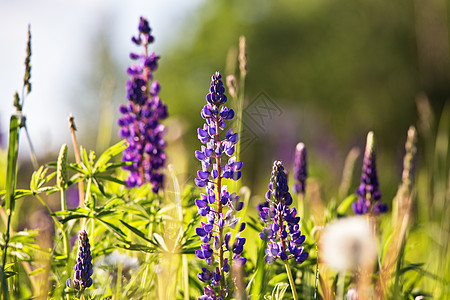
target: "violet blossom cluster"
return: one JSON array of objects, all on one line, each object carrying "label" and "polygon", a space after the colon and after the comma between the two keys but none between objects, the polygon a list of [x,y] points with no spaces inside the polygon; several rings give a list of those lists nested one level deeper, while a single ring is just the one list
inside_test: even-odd
[{"label": "violet blossom cluster", "polygon": [[298,143],[296,147],[294,166],[294,177],[295,183],[293,187],[293,191],[298,194],[304,194],[306,185],[307,173],[307,153],[305,145],[302,143]]},{"label": "violet blossom cluster", "polygon": [[287,175],[281,161],[274,161],[270,182],[268,186],[269,189],[265,195],[266,201],[262,204],[258,205],[259,216],[265,224],[263,230],[259,235],[262,240],[268,240],[265,259],[267,263],[272,263],[278,258],[284,261],[288,259],[293,259],[300,264],[306,260],[309,254],[304,249],[301,245],[305,240],[305,236],[301,234],[299,223],[300,218],[297,214],[296,208],[289,208],[293,201],[289,189],[287,182]]},{"label": "violet blossom cluster", "polygon": [[73,281],[70,277],[66,282],[67,287],[71,288],[75,288],[77,291],[81,292],[85,289],[90,287],[93,282],[91,277],[93,273],[92,258],[90,251],[90,246],[88,236],[85,230],[79,232],[78,241],[78,251],[77,262],[74,268],[75,272]]},{"label": "violet blossom cluster", "polygon": [[[195,251],[196,256],[207,263],[208,267],[203,267],[202,272],[197,275],[200,280],[208,284],[204,289],[204,295],[198,298],[206,300],[225,299],[233,294],[234,284],[225,278],[229,274],[231,260],[245,265],[246,259],[241,256],[246,239],[239,236],[245,227],[245,223],[240,223],[240,218],[234,217],[234,212],[242,210],[244,204],[236,193],[229,193],[222,180],[227,179],[238,180],[241,176],[242,161],[237,161],[234,155],[236,145],[238,141],[238,134],[231,129],[227,130],[222,138],[220,133],[225,130],[225,122],[234,119],[234,111],[224,106],[227,100],[221,74],[217,72],[213,75],[209,92],[206,97],[207,103],[201,111],[201,116],[206,122],[203,127],[198,129],[198,138],[202,143],[201,150],[195,151],[195,157],[201,161],[202,169],[198,171],[198,178],[194,179],[197,186],[205,189],[205,193],[200,194],[200,198],[195,200],[200,216],[206,217],[206,222],[201,221],[201,227],[195,229],[201,240],[201,249]],[[232,239],[232,232],[235,228],[236,233]],[[223,258],[227,254],[228,258]]]},{"label": "violet blossom cluster", "polygon": [[376,157],[373,132],[368,132],[362,170],[361,181],[359,186],[355,191],[359,199],[352,203],[352,208],[357,215],[368,214],[378,215],[387,211],[387,205],[380,201],[381,198],[376,167]]},{"label": "violet blossom cluster", "polygon": [[154,53],[148,54],[148,45],[153,42],[154,38],[151,34],[151,29],[148,22],[145,18],[141,17],[138,28],[139,34],[131,39],[133,43],[144,48],[144,53],[130,53],[130,58],[137,62],[127,69],[127,72],[130,77],[126,84],[127,90],[128,105],[121,105],[119,110],[122,115],[118,122],[121,128],[119,133],[121,138],[127,139],[128,146],[123,152],[123,161],[134,163],[123,168],[130,172],[129,176],[126,180],[129,187],[140,186],[147,182],[151,182],[155,193],[163,186],[164,177],[161,171],[166,159],[166,155],[164,151],[166,144],[163,138],[165,131],[165,127],[160,122],[168,116],[167,107],[158,96],[160,89],[160,85],[157,80],[153,80],[153,73],[157,68],[157,62],[160,57]]}]

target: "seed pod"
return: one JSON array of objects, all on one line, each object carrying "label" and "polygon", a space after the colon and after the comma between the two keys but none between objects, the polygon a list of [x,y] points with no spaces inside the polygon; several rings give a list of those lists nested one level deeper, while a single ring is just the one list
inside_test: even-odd
[{"label": "seed pod", "polygon": [[58,188],[63,189],[65,189],[67,185],[68,180],[67,179],[67,171],[66,167],[67,159],[67,154],[68,148],[66,144],[63,144],[60,150],[57,163],[57,184]]}]

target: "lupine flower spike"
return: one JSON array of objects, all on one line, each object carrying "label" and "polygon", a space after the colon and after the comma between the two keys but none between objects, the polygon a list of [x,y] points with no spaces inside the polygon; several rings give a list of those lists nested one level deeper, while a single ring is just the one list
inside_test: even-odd
[{"label": "lupine flower spike", "polygon": [[307,153],[305,145],[302,143],[298,143],[296,147],[295,159],[294,164],[294,175],[295,183],[293,189],[295,193],[300,194],[304,194],[306,185],[307,173]]},{"label": "lupine flower spike", "polygon": [[289,191],[286,172],[281,161],[274,161],[272,174],[266,195],[266,202],[258,206],[259,215],[265,224],[263,230],[259,235],[261,239],[268,241],[265,262],[272,263],[278,258],[285,262],[286,268],[291,285],[292,290],[295,299],[297,299],[295,287],[293,283],[293,279],[286,260],[293,259],[299,264],[303,263],[307,259],[308,254],[301,245],[305,240],[305,236],[301,234],[299,225],[300,217],[297,216],[297,212],[295,208],[288,208],[292,203],[292,198]]},{"label": "lupine flower spike", "polygon": [[83,292],[87,288],[91,286],[93,282],[91,277],[93,273],[92,261],[92,257],[90,251],[90,246],[88,236],[85,230],[80,231],[78,239],[78,251],[77,262],[74,268],[75,272],[73,281],[71,278],[67,279],[66,284],[69,288],[74,288],[79,292]]},{"label": "lupine flower spike", "polygon": [[[235,284],[230,278],[229,274],[231,261],[245,265],[246,259],[241,256],[246,239],[240,237],[240,233],[245,229],[245,222],[236,227],[240,220],[234,216],[234,212],[242,210],[244,203],[239,201],[239,196],[234,193],[229,193],[222,180],[227,179],[238,180],[241,176],[242,161],[236,161],[235,146],[238,141],[238,134],[229,129],[224,136],[220,134],[225,128],[225,122],[234,118],[234,111],[224,106],[227,100],[220,73],[216,72],[213,76],[209,92],[206,97],[207,103],[201,111],[201,116],[206,122],[203,127],[198,129],[198,138],[205,145],[195,152],[195,157],[201,161],[202,169],[198,171],[198,178],[194,179],[197,186],[205,189],[205,193],[200,194],[200,199],[194,200],[198,209],[198,213],[206,219],[196,231],[202,241],[201,249],[195,251],[196,256],[207,263],[209,267],[203,267],[202,272],[197,275],[200,280],[208,284],[204,289],[204,295],[198,298],[211,300],[220,299],[227,299],[232,296]],[[234,242],[230,243],[232,233],[235,228]],[[224,257],[227,252],[229,258]]]},{"label": "lupine flower spike", "polygon": [[298,194],[298,207],[299,211],[298,211],[300,215],[304,216],[303,211],[304,213],[304,205],[303,201],[305,193],[307,174],[307,153],[305,145],[302,143],[298,143],[296,147],[295,157],[294,164],[294,178],[295,182],[293,188],[294,193]]},{"label": "lupine flower spike", "polygon": [[357,188],[356,193],[358,197],[357,201],[353,202],[352,207],[356,215],[360,215],[365,214],[378,215],[387,211],[387,206],[380,201],[381,195],[379,188],[376,166],[376,157],[374,136],[373,132],[368,132],[362,170],[360,186]]},{"label": "lupine flower spike", "polygon": [[134,53],[130,53],[130,58],[136,61],[137,63],[128,68],[127,72],[130,78],[127,83],[127,93],[128,105],[120,105],[120,111],[122,115],[118,122],[120,128],[120,136],[128,141],[128,146],[123,153],[123,161],[132,162],[134,163],[123,168],[131,172],[126,181],[129,187],[140,186],[150,181],[156,194],[162,186],[164,178],[161,169],[164,165],[166,159],[166,155],[164,151],[166,144],[163,138],[165,131],[165,127],[159,122],[168,117],[167,107],[161,100],[158,95],[160,88],[159,82],[153,79],[153,73],[157,68],[157,62],[159,58],[155,53],[148,54],[148,45],[153,42],[154,38],[151,34],[151,30],[148,22],[145,18],[141,17],[138,29],[139,33],[136,37],[132,37],[132,42],[139,46],[143,46],[144,52],[140,54]]}]

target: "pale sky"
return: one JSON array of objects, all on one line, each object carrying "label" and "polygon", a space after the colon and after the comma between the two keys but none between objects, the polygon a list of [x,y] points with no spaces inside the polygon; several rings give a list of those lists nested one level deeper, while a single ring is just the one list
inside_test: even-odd
[{"label": "pale sky", "polygon": [[[28,0],[0,0],[0,131],[3,136],[3,142],[7,143],[10,115],[14,113],[13,96],[16,90],[21,91],[23,83],[25,53],[27,37],[27,26],[31,23],[32,37],[32,91],[26,100],[24,109],[30,134],[38,155],[46,153],[51,149],[58,149],[62,142],[67,140],[67,115],[73,111],[76,104],[69,101],[75,99],[68,94],[77,89],[83,76],[89,73],[90,67],[85,62],[92,48],[91,43],[99,28],[105,20],[114,20],[107,26],[113,59],[125,66],[129,63],[128,52],[135,49],[130,41],[131,35],[136,34],[139,17],[143,16],[149,19],[155,38],[154,50],[159,52],[163,48],[169,46],[180,33],[189,15],[195,14],[196,10],[205,0],[179,0],[123,1],[101,0],[38,1]],[[28,156],[28,148],[24,134],[21,138],[21,154]]]}]

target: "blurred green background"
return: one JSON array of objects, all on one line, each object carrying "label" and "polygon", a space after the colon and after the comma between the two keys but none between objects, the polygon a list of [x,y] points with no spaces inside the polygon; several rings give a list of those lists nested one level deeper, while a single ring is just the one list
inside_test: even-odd
[{"label": "blurred green background", "polygon": [[[171,116],[180,120],[183,125],[183,139],[189,154],[200,146],[196,138],[196,128],[202,124],[199,113],[209,86],[209,78],[216,69],[224,73],[229,52],[237,51],[239,35],[244,35],[247,39],[248,74],[246,88],[246,107],[259,100],[261,91],[281,108],[281,114],[267,118],[262,130],[244,115],[244,122],[254,131],[256,138],[249,147],[243,148],[244,172],[243,183],[255,187],[268,183],[272,161],[276,158],[292,165],[296,142],[303,141],[308,148],[310,161],[310,175],[320,179],[324,193],[331,197],[337,191],[326,188],[339,182],[346,154],[354,145],[363,150],[367,131],[374,130],[378,143],[379,178],[386,202],[393,198],[400,177],[406,132],[409,126],[417,124],[416,98],[423,93],[428,97],[438,118],[450,94],[450,76],[448,42],[448,8],[443,1],[272,1],[262,0],[237,1],[213,1],[206,3],[193,18],[199,21],[199,29],[195,36],[188,35],[175,43],[167,53],[161,53],[160,68],[156,76],[162,85],[162,97],[168,103]],[[190,164],[197,165],[192,154]],[[356,173],[359,177],[360,157]],[[188,21],[186,31],[190,30]]]}]

